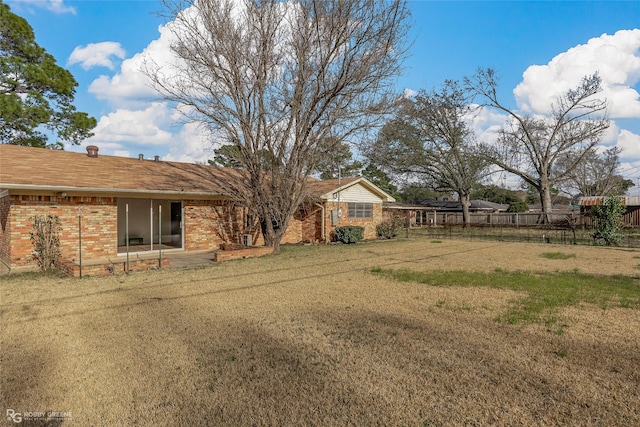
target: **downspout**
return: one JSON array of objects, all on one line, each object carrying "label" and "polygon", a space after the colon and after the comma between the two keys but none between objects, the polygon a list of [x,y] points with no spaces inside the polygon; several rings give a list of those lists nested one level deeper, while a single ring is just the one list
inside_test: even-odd
[{"label": "downspout", "polygon": [[320,207],[322,211],[321,227],[321,235],[322,241],[326,241],[325,234],[325,207],[323,204],[315,203],[316,206]]}]

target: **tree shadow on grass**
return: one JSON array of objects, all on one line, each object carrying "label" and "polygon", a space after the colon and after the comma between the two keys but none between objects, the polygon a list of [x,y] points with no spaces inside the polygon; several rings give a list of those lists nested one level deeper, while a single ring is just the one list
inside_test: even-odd
[{"label": "tree shadow on grass", "polygon": [[[49,342],[27,334],[13,336],[7,341],[5,336],[0,344],[0,409],[7,421],[34,426],[61,426],[68,420],[72,420],[71,408],[63,408],[56,406],[55,383],[60,380],[57,371],[59,352],[55,341]],[[58,415],[59,411],[66,415]]]}]

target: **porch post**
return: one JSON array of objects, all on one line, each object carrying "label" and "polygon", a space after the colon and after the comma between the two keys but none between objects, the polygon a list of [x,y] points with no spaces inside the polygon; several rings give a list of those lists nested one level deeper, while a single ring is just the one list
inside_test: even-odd
[{"label": "porch post", "polygon": [[158,225],[159,239],[158,243],[159,251],[159,268],[162,268],[162,215],[161,202],[157,205],[159,206]]},{"label": "porch post", "polygon": [[126,272],[128,275],[129,271],[129,205],[128,203],[124,206],[126,206],[125,213],[125,232],[126,252]]},{"label": "porch post", "polygon": [[78,206],[78,221],[79,243],[79,278],[82,278],[82,232],[81,211],[81,206]]}]

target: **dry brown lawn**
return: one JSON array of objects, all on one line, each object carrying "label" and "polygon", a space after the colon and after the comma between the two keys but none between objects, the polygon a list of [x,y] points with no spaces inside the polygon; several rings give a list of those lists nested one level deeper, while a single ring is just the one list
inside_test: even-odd
[{"label": "dry brown lawn", "polygon": [[[567,271],[602,274],[638,275],[639,251],[535,244],[408,240],[351,245],[284,248],[282,255],[231,262],[206,268],[135,273],[129,276],[76,279],[34,276],[1,277],[0,407],[21,413],[57,411],[72,412],[63,425],[462,425],[640,425],[640,312],[630,309],[583,306],[564,310],[564,332],[559,335],[541,325],[499,323],[494,319],[519,295],[514,292],[480,288],[437,287],[394,282],[369,272],[372,267],[432,269]],[[554,261],[540,256],[541,252],[574,252],[575,258]]]}]

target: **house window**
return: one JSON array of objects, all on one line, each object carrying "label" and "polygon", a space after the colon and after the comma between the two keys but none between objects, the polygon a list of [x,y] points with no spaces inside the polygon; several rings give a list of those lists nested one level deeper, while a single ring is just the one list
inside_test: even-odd
[{"label": "house window", "polygon": [[373,203],[348,203],[348,216],[350,219],[357,218],[373,218]]}]

